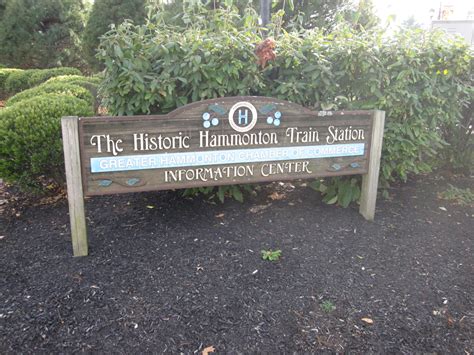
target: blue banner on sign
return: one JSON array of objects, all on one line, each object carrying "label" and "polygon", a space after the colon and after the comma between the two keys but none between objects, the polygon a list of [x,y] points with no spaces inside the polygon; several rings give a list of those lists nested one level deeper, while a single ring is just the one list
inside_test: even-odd
[{"label": "blue banner on sign", "polygon": [[190,152],[168,153],[123,156],[103,157],[91,158],[91,172],[94,173],[156,169],[186,167],[211,165],[253,163],[273,161],[310,159],[355,156],[360,156],[364,154],[364,143],[356,143],[352,144],[322,145],[266,148]]}]

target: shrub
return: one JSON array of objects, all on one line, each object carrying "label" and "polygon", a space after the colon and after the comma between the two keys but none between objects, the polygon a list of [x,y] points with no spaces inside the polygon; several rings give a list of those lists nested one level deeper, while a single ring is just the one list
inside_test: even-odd
[{"label": "shrub", "polygon": [[11,73],[8,77],[5,83],[5,90],[7,94],[11,95],[20,92],[29,88],[29,80],[34,71],[38,71],[35,69],[31,69],[29,70],[25,70]]},{"label": "shrub", "polygon": [[92,84],[99,85],[103,79],[98,76],[95,76],[87,77],[80,75],[59,75],[61,76],[56,76],[49,79],[44,83],[61,83],[77,85],[86,84]]},{"label": "shrub", "polygon": [[89,102],[73,97],[64,95],[45,94],[16,104],[0,111],[0,176],[9,182],[16,183],[24,189],[41,189],[40,177],[47,177],[58,183],[64,182],[63,161],[60,121],[61,117],[70,115],[87,116],[94,115]]},{"label": "shrub", "polygon": [[111,113],[119,115],[165,112],[194,101],[224,96],[257,94],[263,90],[263,75],[256,62],[254,52],[254,44],[260,39],[254,33],[233,30],[218,32],[190,30],[181,32],[168,28],[155,28],[135,26],[129,23],[125,23],[109,33],[100,48],[99,57],[103,59],[106,69],[106,74],[103,83],[103,91],[105,95],[105,103]]},{"label": "shrub", "polygon": [[6,82],[8,78],[12,73],[16,72],[20,72],[23,70],[19,69],[7,68],[2,68],[4,69],[0,69],[0,97],[2,97],[6,96],[7,93],[5,87]]},{"label": "shrub", "polygon": [[65,67],[67,68],[39,69],[33,69],[15,72],[10,75],[6,81],[5,86],[5,90],[8,94],[12,95],[32,87],[38,85],[52,77],[62,75],[80,75],[81,73],[78,69]]},{"label": "shrub", "polygon": [[146,0],[96,0],[93,5],[84,33],[83,40],[83,51],[89,64],[92,69],[97,70],[102,69],[101,64],[95,57],[98,46],[100,41],[100,37],[106,33],[110,28],[111,23],[117,25],[121,23],[126,19],[131,20],[138,25],[144,23],[146,12],[145,6]]},{"label": "shrub", "polygon": [[3,18],[0,24],[0,62],[10,66],[25,68],[43,68],[72,65],[76,66],[82,64],[79,42],[79,34],[83,31],[84,21],[85,3],[81,0],[9,0],[6,4]]},{"label": "shrub", "polygon": [[39,96],[46,94],[51,94],[72,96],[90,103],[91,107],[93,107],[95,103],[95,99],[91,92],[87,89],[83,87],[77,85],[58,83],[45,83],[39,86],[25,90],[15,95],[8,100],[6,104],[7,107],[11,106],[23,101]]},{"label": "shrub", "polygon": [[[315,109],[381,109],[387,112],[381,168],[382,187],[396,180],[405,181],[409,175],[427,172],[438,166],[454,129],[467,126],[461,119],[463,110],[472,96],[472,86],[468,82],[473,56],[467,45],[460,39],[453,39],[441,32],[403,31],[388,38],[383,37],[381,31],[359,32],[341,25],[336,32],[326,34],[318,30],[284,33],[276,38],[276,58],[263,69],[257,66],[254,52],[255,44],[261,41],[258,28],[237,28],[232,21],[226,21],[229,12],[217,10],[207,26],[198,21],[186,29],[168,26],[162,22],[139,27],[126,22],[104,36],[98,56],[102,59],[106,68],[102,90],[109,113],[120,114],[163,113],[193,101],[224,96],[252,94],[286,99]],[[334,195],[325,197],[327,201],[346,205],[359,196],[357,180],[346,176],[322,185]],[[472,135],[464,133],[463,138],[471,139]]]},{"label": "shrub", "polygon": [[54,68],[34,71],[29,79],[29,87],[33,87],[42,83],[53,77],[57,76],[70,75],[80,75],[82,74],[80,70],[76,68],[63,67]]}]

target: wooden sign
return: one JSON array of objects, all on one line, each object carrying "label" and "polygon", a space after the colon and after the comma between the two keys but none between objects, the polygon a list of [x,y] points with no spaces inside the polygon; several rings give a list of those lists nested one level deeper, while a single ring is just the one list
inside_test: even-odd
[{"label": "wooden sign", "polygon": [[192,103],[165,115],[114,117],[66,117],[62,119],[64,149],[74,255],[87,255],[87,242],[84,206],[84,197],[89,196],[120,193],[263,182],[358,174],[363,175],[363,181],[360,211],[366,219],[373,220],[374,214],[384,122],[384,111],[314,111],[286,101],[262,97],[232,97]]}]

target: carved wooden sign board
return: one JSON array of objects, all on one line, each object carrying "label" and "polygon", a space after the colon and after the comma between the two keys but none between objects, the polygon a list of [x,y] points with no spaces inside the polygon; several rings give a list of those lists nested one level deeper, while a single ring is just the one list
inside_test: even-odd
[{"label": "carved wooden sign board", "polygon": [[145,191],[302,179],[319,177],[361,174],[363,178],[360,213],[368,220],[374,219],[375,204],[384,121],[384,111],[314,111],[293,103],[277,99],[262,97],[230,97],[192,103],[165,115],[113,117],[66,117],[62,119],[63,140],[74,255],[81,256],[88,253],[84,204],[84,197],[98,195]]}]

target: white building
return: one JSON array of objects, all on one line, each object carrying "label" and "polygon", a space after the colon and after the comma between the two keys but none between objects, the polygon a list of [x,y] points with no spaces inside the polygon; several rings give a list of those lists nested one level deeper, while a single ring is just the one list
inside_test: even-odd
[{"label": "white building", "polygon": [[470,45],[474,48],[474,20],[437,20],[432,22],[432,28],[434,29],[439,28],[445,30],[449,34],[456,35],[461,35],[466,41]]}]

